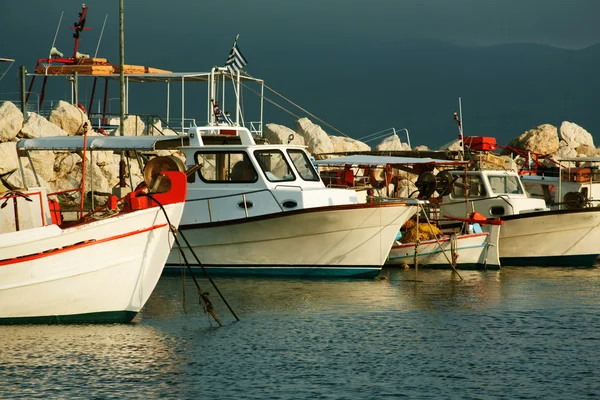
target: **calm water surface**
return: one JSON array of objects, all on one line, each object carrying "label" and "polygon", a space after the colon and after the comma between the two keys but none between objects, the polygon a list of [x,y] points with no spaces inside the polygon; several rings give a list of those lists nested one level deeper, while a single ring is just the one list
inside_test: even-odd
[{"label": "calm water surface", "polygon": [[199,282],[210,294],[224,327],[220,328],[206,317],[198,303],[192,280],[164,276],[136,324],[125,325],[37,326],[0,327],[0,398],[146,398],[233,399],[348,399],[403,398],[420,399],[445,398],[468,399],[566,399],[600,397],[600,269],[581,270],[522,268],[505,268],[500,272],[461,272],[462,281],[448,271],[418,271],[391,270],[385,272],[386,280],[319,280],[216,278],[216,283],[242,321],[237,323],[205,280]]}]

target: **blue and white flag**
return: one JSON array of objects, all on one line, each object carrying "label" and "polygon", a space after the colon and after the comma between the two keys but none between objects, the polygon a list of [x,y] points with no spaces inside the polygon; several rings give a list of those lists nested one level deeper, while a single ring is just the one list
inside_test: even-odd
[{"label": "blue and white flag", "polygon": [[231,51],[227,59],[226,63],[226,67],[233,73],[237,73],[248,63],[240,51],[237,45],[237,41],[239,37],[239,33],[235,40]]}]

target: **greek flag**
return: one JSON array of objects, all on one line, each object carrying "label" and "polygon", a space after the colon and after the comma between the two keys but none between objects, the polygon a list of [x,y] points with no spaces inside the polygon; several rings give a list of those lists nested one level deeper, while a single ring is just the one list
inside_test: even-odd
[{"label": "greek flag", "polygon": [[237,46],[237,41],[240,35],[237,35],[231,51],[227,59],[226,63],[226,67],[233,73],[238,73],[247,63],[246,59],[245,59]]}]

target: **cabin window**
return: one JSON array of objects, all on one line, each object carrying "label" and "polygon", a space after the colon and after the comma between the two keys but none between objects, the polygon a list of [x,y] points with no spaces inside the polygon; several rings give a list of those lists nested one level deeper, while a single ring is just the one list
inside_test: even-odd
[{"label": "cabin window", "polygon": [[519,180],[518,176],[500,175],[494,176],[489,174],[488,179],[491,188],[494,194],[524,194],[522,187]]},{"label": "cabin window", "polygon": [[298,173],[303,180],[308,181],[318,181],[320,180],[318,175],[314,168],[312,163],[306,153],[301,150],[295,149],[293,150],[288,150],[287,152]]},{"label": "cabin window", "polygon": [[467,196],[470,198],[475,197],[481,197],[486,196],[486,192],[485,187],[480,176],[472,175],[467,175],[467,183],[468,191],[465,195],[465,175],[459,175],[454,184],[452,190],[452,198],[463,199]]},{"label": "cabin window", "polygon": [[247,153],[241,151],[233,152],[221,151],[223,152],[199,152],[195,154],[196,162],[200,167],[198,174],[201,180],[208,183],[252,183],[257,181],[258,177],[256,170],[252,164]]},{"label": "cabin window", "polygon": [[522,182],[529,197],[534,198],[544,199],[548,206],[553,205],[555,196],[556,188],[554,185],[545,185],[536,183]]},{"label": "cabin window", "polygon": [[255,150],[254,155],[259,165],[267,179],[272,182],[291,181],[295,181],[295,176],[283,153],[279,150]]}]

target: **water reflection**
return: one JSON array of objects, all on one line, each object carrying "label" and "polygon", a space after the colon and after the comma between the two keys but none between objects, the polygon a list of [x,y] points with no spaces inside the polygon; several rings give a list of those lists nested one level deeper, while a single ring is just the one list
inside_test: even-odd
[{"label": "water reflection", "polygon": [[5,398],[13,396],[19,398],[48,397],[69,397],[69,393],[93,393],[93,397],[115,397],[114,387],[119,387],[119,397],[143,397],[137,384],[157,379],[155,393],[170,392],[177,386],[181,363],[181,354],[178,343],[158,330],[142,324],[122,325],[82,325],[0,326],[0,397]]}]

